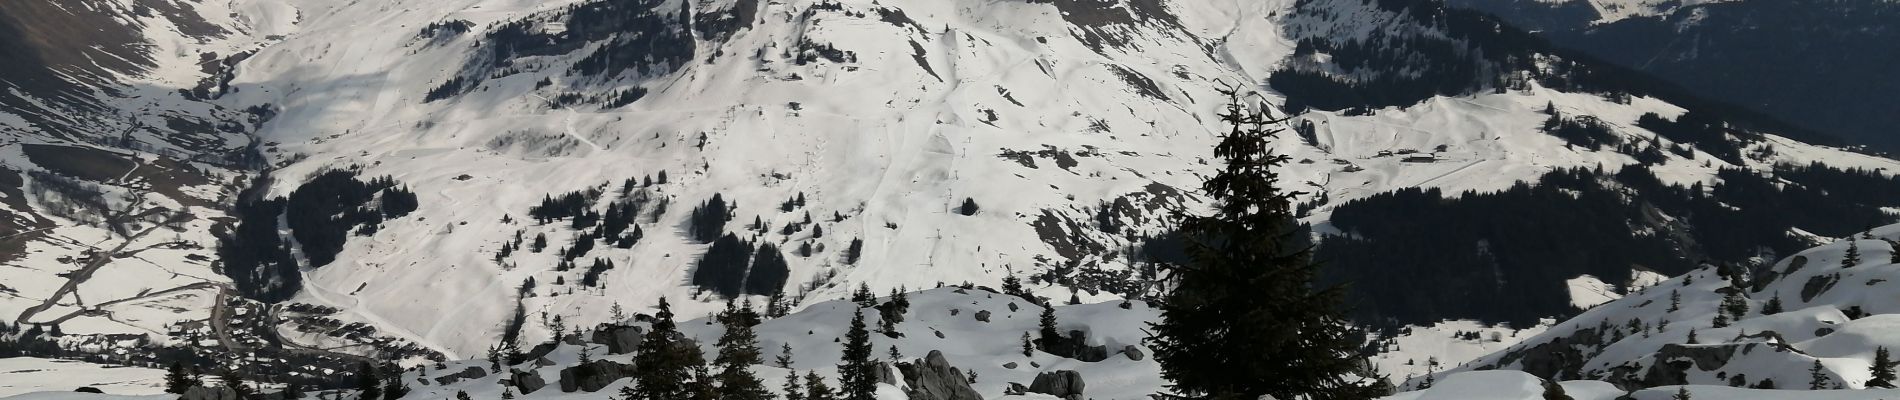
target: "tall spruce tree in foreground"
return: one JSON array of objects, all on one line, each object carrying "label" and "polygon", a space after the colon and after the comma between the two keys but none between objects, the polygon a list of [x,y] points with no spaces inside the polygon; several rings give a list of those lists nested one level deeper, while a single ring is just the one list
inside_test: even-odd
[{"label": "tall spruce tree in foreground", "polygon": [[843,352],[838,369],[840,376],[840,398],[844,400],[874,400],[877,382],[876,373],[877,364],[872,360],[872,347],[868,330],[863,315],[865,309],[859,308],[855,313],[844,341]]},{"label": "tall spruce tree in foreground", "polygon": [[622,400],[677,400],[691,397],[687,386],[694,378],[694,367],[704,363],[697,346],[686,340],[678,331],[669,303],[662,296],[649,331],[644,334],[634,359],[638,369],[635,375],[636,383],[621,390]]},{"label": "tall spruce tree in foreground", "polygon": [[1149,342],[1175,397],[1194,399],[1256,399],[1267,394],[1279,399],[1369,399],[1383,394],[1371,383],[1378,377],[1362,378],[1364,362],[1354,330],[1339,309],[1343,288],[1336,286],[1318,287],[1319,265],[1311,262],[1309,249],[1296,244],[1292,201],[1299,193],[1278,189],[1278,170],[1290,157],[1271,151],[1271,142],[1282,129],[1271,127],[1287,119],[1273,116],[1264,103],[1254,108],[1245,103],[1236,90],[1223,90],[1230,100],[1219,118],[1230,127],[1213,152],[1225,162],[1220,170],[1202,184],[1202,192],[1217,205],[1212,215],[1186,217],[1180,231],[1189,242],[1189,262],[1164,267],[1174,286],[1159,305],[1163,321],[1153,324]]},{"label": "tall spruce tree in foreground", "polygon": [[762,352],[758,347],[754,327],[762,320],[747,301],[744,307],[734,308],[728,302],[728,310],[718,318],[725,330],[717,342],[719,350],[714,362],[719,369],[715,378],[718,384],[717,395],[719,399],[740,400],[763,400],[773,398],[764,383],[749,370],[751,365],[763,363]]}]

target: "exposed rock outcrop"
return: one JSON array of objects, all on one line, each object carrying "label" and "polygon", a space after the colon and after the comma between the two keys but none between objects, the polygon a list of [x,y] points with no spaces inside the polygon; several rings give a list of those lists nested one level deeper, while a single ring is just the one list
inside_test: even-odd
[{"label": "exposed rock outcrop", "polygon": [[1127,345],[1120,353],[1133,361],[1141,361],[1145,359],[1145,352],[1136,346],[1132,345]]},{"label": "exposed rock outcrop", "polygon": [[625,354],[632,353],[642,340],[643,331],[642,327],[608,324],[602,324],[592,335],[591,342],[607,346],[609,354]]},{"label": "exposed rock outcrop", "polygon": [[463,380],[480,378],[487,376],[487,371],[480,367],[472,366],[458,372],[434,378],[434,381],[439,385],[448,385]]},{"label": "exposed rock outcrop", "polygon": [[1045,372],[1037,375],[1027,389],[1027,392],[1046,394],[1070,400],[1078,400],[1083,399],[1085,383],[1080,373],[1072,370],[1059,370],[1061,371]]},{"label": "exposed rock outcrop", "polygon": [[921,362],[898,364],[910,388],[908,395],[911,400],[982,400],[982,396],[971,387],[965,376],[960,370],[949,364],[941,352],[932,350]]},{"label": "exposed rock outcrop", "polygon": [[620,379],[632,377],[636,371],[636,366],[604,360],[595,360],[587,363],[564,369],[560,372],[559,381],[560,387],[563,392],[573,392],[577,391],[595,392],[600,390]]},{"label": "exposed rock outcrop", "polygon": [[538,373],[531,371],[513,370],[509,378],[511,385],[515,387],[519,393],[524,394],[532,393],[546,386],[546,382]]}]

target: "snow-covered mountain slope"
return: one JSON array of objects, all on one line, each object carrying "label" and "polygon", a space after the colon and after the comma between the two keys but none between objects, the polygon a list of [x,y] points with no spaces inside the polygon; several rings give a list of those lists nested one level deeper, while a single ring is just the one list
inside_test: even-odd
[{"label": "snow-covered mountain slope", "polygon": [[1596,307],[1506,349],[1451,370],[1517,369],[1547,378],[1604,380],[1626,386],[1645,387],[1685,384],[1793,388],[1862,388],[1868,380],[1876,347],[1897,347],[1890,332],[1895,320],[1891,303],[1893,273],[1900,272],[1893,243],[1900,241],[1900,224],[1871,230],[1867,235],[1839,241],[1801,252],[1761,270],[1704,268]]},{"label": "snow-covered mountain slope", "polygon": [[[1893,396],[1893,390],[1798,390],[1810,376],[1807,369],[1817,359],[1823,367],[1820,374],[1844,388],[1857,389],[1865,381],[1873,348],[1890,345],[1891,316],[1881,300],[1892,292],[1885,275],[1900,266],[1889,259],[1888,241],[1900,239],[1900,224],[1868,232],[1871,238],[1823,245],[1779,262],[1759,277],[1737,284],[1751,310],[1766,306],[1759,298],[1781,294],[1783,311],[1766,315],[1749,310],[1725,328],[1713,328],[1722,292],[1732,283],[1710,269],[1662,281],[1658,286],[1597,307],[1485,358],[1429,377],[1413,377],[1407,390],[1386,399],[1669,399],[1686,389],[1695,399],[1878,399]],[[1084,383],[1084,398],[1141,398],[1163,389],[1156,365],[1143,342],[1145,325],[1158,315],[1141,300],[1058,306],[1053,310],[1059,331],[1080,331],[1101,355],[1098,362],[1034,351],[1024,356],[1021,338],[1037,329],[1040,305],[984,288],[942,287],[908,294],[909,307],[893,334],[872,334],[879,359],[892,362],[888,352],[900,353],[896,361],[915,362],[934,351],[985,399],[1046,399],[1056,397],[1033,393],[1012,396],[1010,388],[1037,380],[1038,375],[1074,371]],[[413,390],[408,396],[452,398],[458,391],[475,398],[499,398],[505,390],[521,398],[596,398],[632,383],[614,365],[632,365],[628,348],[645,322],[623,321],[568,333],[566,341],[534,346],[529,361],[495,370],[486,359],[414,364],[402,378]],[[868,325],[881,326],[880,314],[841,299],[810,304],[784,317],[768,318],[756,327],[759,347],[773,358],[785,347],[790,366],[754,365],[753,370],[771,388],[781,387],[787,375],[813,372],[834,381],[840,341],[853,312],[864,312]],[[698,342],[706,354],[718,353],[712,344],[724,332],[711,317],[680,322],[682,334]],[[943,377],[893,369],[878,398],[903,399],[913,383]],[[1601,336],[1598,320],[1630,318],[1634,327]],[[1731,387],[1729,380],[1773,379],[1781,389]],[[105,398],[56,392],[68,389],[44,384],[50,391],[15,398]],[[1850,244],[1862,262],[1843,267]],[[1483,327],[1447,325],[1432,329],[1482,331]],[[109,394],[137,394],[140,389],[129,385]]]},{"label": "snow-covered mountain slope", "polygon": [[[215,73],[242,58],[226,58],[257,45],[230,3],[186,1],[11,1],[0,6],[0,54],[8,60],[0,73],[0,159],[0,313],[6,325],[58,324],[65,334],[164,337],[177,322],[207,319],[223,278],[211,266],[216,257],[214,236],[227,203],[243,186],[246,134],[257,122],[242,111],[200,101],[220,91]],[[100,337],[73,340],[75,346],[92,347],[127,339]]]},{"label": "snow-covered mountain slope", "polygon": [[26,357],[0,358],[0,373],[8,378],[0,384],[0,399],[28,393],[69,391],[82,387],[93,387],[110,394],[127,395],[145,395],[163,393],[163,370],[132,367],[112,366],[74,361]]},{"label": "snow-covered mountain slope", "polygon": [[[1492,194],[1565,168],[1642,169],[1671,185],[1717,185],[1745,174],[1789,188],[1836,189],[1790,175],[1774,166],[1822,162],[1884,179],[1899,163],[1720,124],[1710,136],[1680,137],[1643,117],[1687,121],[1707,108],[1666,93],[1580,89],[1566,72],[1592,70],[1531,47],[1491,48],[1485,38],[1407,12],[1358,1],[1050,1],[450,0],[341,3],[311,0],[241,0],[213,5],[230,36],[195,44],[253,51],[219,69],[216,94],[175,94],[197,82],[160,73],[126,74],[164,89],[130,97],[221,110],[254,110],[257,149],[271,169],[253,198],[226,189],[215,205],[235,204],[227,246],[244,254],[215,254],[210,224],[180,234],[201,246],[160,265],[196,263],[187,282],[152,274],[99,275],[88,284],[120,290],[83,299],[147,296],[175,286],[218,287],[284,304],[274,308],[200,292],[126,327],[101,322],[130,313],[63,312],[94,325],[82,333],[173,333],[157,342],[209,344],[241,351],[280,341],[293,350],[323,349],[393,358],[438,352],[465,358],[511,334],[532,342],[549,334],[537,321],[558,315],[579,326],[603,322],[615,304],[638,310],[665,295],[690,317],[717,310],[729,291],[758,299],[779,289],[804,305],[838,297],[862,282],[880,291],[1030,276],[1042,297],[1099,301],[1149,294],[1146,260],[1163,257],[1174,211],[1194,212],[1204,204],[1193,192],[1210,161],[1220,87],[1237,84],[1276,104],[1292,101],[1279,86],[1258,87],[1286,70],[1374,94],[1384,85],[1459,72],[1453,84],[1355,106],[1329,107],[1304,91],[1294,97],[1310,106],[1276,149],[1299,162],[1284,177],[1305,192],[1305,218],[1321,236],[1361,237],[1363,226],[1334,224],[1342,205],[1409,187]],[[57,253],[17,264],[33,289],[50,291],[72,267],[50,267]],[[1619,284],[1637,265],[1606,262],[1599,269],[1523,278],[1521,282],[1558,285],[1585,273]],[[1665,209],[1634,229],[1666,247],[1687,214]],[[1584,139],[1547,133],[1553,114],[1602,128]],[[1406,54],[1389,58],[1352,52],[1353,42],[1389,44]],[[31,292],[4,300],[0,310],[24,310],[48,296]],[[415,211],[387,211],[399,188],[415,193]],[[1519,313],[1541,318],[1566,310],[1572,300],[1558,289],[1556,306]],[[1855,212],[1900,205],[1842,200],[1826,204]],[[1414,314],[1430,321],[1471,311],[1448,308]],[[1534,269],[1542,260],[1507,260],[1500,269]],[[1764,234],[1784,238],[1806,226],[1788,225]],[[207,181],[238,185],[246,181],[231,173]],[[195,59],[196,49],[153,53]],[[19,322],[54,323],[51,311]],[[1395,59],[1442,70],[1385,65]],[[715,197],[725,206],[694,212]],[[725,246],[705,241],[732,232]]]},{"label": "snow-covered mountain slope", "polygon": [[[277,116],[259,130],[276,165],[271,194],[288,194],[320,170],[357,169],[364,176],[391,176],[421,195],[419,211],[345,243],[335,261],[307,271],[295,301],[338,307],[341,320],[365,322],[437,350],[466,355],[493,343],[512,317],[523,282],[536,282],[519,302],[531,321],[555,313],[576,321],[598,321],[612,305],[643,306],[661,296],[715,300],[680,305],[687,316],[714,310],[719,302],[691,283],[708,245],[691,237],[690,211],[717,195],[734,208],[723,228],[750,242],[776,244],[787,260],[785,291],[795,298],[834,299],[859,282],[884,289],[964,282],[992,283],[1011,271],[1084,287],[1082,299],[1106,299],[1140,290],[1104,284],[1139,274],[1140,251],[1124,251],[1166,231],[1168,212],[1198,207],[1194,192],[1217,127],[1211,117],[1220,83],[1263,82],[1292,53],[1296,38],[1351,35],[1370,26],[1432,33],[1378,8],[1356,2],[1044,2],[617,1],[573,3],[466,1],[391,1],[371,7],[287,0],[301,18],[277,41],[240,64],[231,107],[268,106]],[[1303,161],[1287,179],[1335,203],[1406,187],[1496,191],[1556,168],[1635,165],[1631,155],[1573,147],[1540,129],[1548,105],[1567,115],[1593,115],[1630,142],[1647,142],[1657,134],[1634,125],[1645,112],[1675,118],[1685,109],[1648,96],[1622,101],[1531,86],[1518,90],[1434,97],[1417,104],[1365,112],[1313,111],[1314,144],[1286,140],[1279,150]],[[1712,182],[1718,169],[1827,160],[1832,165],[1893,170],[1894,161],[1812,146],[1768,135],[1748,146],[1776,149],[1730,163],[1696,150],[1662,156],[1652,169],[1672,183]],[[635,220],[644,236],[628,249],[600,243],[565,267],[558,253],[583,235],[566,218],[541,223],[528,215],[544,198],[595,189],[589,209],[604,213],[613,202],[640,203]],[[592,285],[579,285],[595,258],[612,263]],[[1067,299],[1067,288],[1043,283],[1041,295]],[[541,252],[521,251],[543,234],[550,245]],[[530,323],[525,338],[546,335]],[[1310,220],[1326,222],[1323,204]]]}]

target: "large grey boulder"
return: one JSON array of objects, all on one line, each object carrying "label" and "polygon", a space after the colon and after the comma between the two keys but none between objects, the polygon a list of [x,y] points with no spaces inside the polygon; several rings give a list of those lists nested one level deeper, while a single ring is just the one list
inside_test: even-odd
[{"label": "large grey boulder", "polygon": [[991,313],[986,310],[980,310],[974,316],[977,321],[984,322],[990,322]]},{"label": "large grey boulder", "polygon": [[596,360],[565,369],[560,372],[559,382],[562,392],[573,392],[577,391],[594,392],[598,391],[621,379],[632,377],[636,371],[636,366],[604,360]]},{"label": "large grey boulder", "polygon": [[895,374],[893,366],[887,362],[878,362],[875,366],[875,375],[878,383],[887,384],[895,386],[900,383],[897,376]]},{"label": "large grey boulder", "polygon": [[1065,399],[1076,400],[1083,398],[1085,384],[1080,373],[1072,370],[1059,370],[1061,371],[1045,372],[1037,375],[1028,388],[1028,392],[1047,394]]},{"label": "large grey boulder", "polygon": [[447,385],[464,380],[481,378],[487,376],[487,371],[481,367],[471,366],[459,372],[434,378],[435,382],[439,385]]},{"label": "large grey boulder", "polygon": [[913,364],[908,363],[899,365],[910,388],[908,395],[911,400],[983,400],[982,396],[970,386],[964,374],[956,368],[949,364],[941,352],[933,350],[920,362]]},{"label": "large grey boulder", "polygon": [[512,385],[516,387],[517,391],[522,394],[528,394],[538,390],[546,386],[546,382],[538,373],[531,371],[513,370],[510,376],[510,381]]},{"label": "large grey boulder", "polygon": [[1134,345],[1127,345],[1121,352],[1124,356],[1133,361],[1142,361],[1145,357],[1145,353],[1141,349]]},{"label": "large grey boulder", "polygon": [[601,345],[606,345],[606,354],[611,355],[627,355],[640,347],[640,334],[644,334],[644,330],[640,330],[640,326],[623,326],[623,324],[600,324],[590,340]]},{"label": "large grey boulder", "polygon": [[607,346],[609,354],[626,354],[634,352],[642,340],[643,332],[642,327],[605,324],[593,332],[591,342]]}]

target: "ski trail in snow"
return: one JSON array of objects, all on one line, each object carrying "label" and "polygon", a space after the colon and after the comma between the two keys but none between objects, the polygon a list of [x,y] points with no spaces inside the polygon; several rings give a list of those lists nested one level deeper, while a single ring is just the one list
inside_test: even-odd
[{"label": "ski trail in snow", "polygon": [[1422,180],[1411,185],[1408,186],[1412,187],[1424,187],[1428,184],[1460,173],[1483,163],[1483,160],[1470,162],[1465,165],[1439,175]]},{"label": "ski trail in snow", "polygon": [[[566,108],[567,115],[564,120],[563,133],[570,137],[583,143],[598,151],[604,150],[602,147],[590,140],[576,133],[574,127],[574,118],[577,112],[570,108]],[[552,101],[538,94],[529,94],[552,105]]]},{"label": "ski trail in snow", "polygon": [[[347,310],[351,313],[378,326],[387,327],[383,332],[394,332],[406,337],[402,338],[426,346],[438,351],[449,352],[445,349],[408,329],[403,325],[398,324],[364,308],[361,299],[352,295],[342,295],[350,301],[346,303],[338,301],[325,292],[332,292],[341,293],[320,284],[306,273],[304,273],[303,282],[306,289],[303,293],[308,293],[314,298],[325,303],[339,306],[349,304],[345,307],[339,307]],[[359,260],[354,262],[360,270],[371,270],[370,266]]]}]

